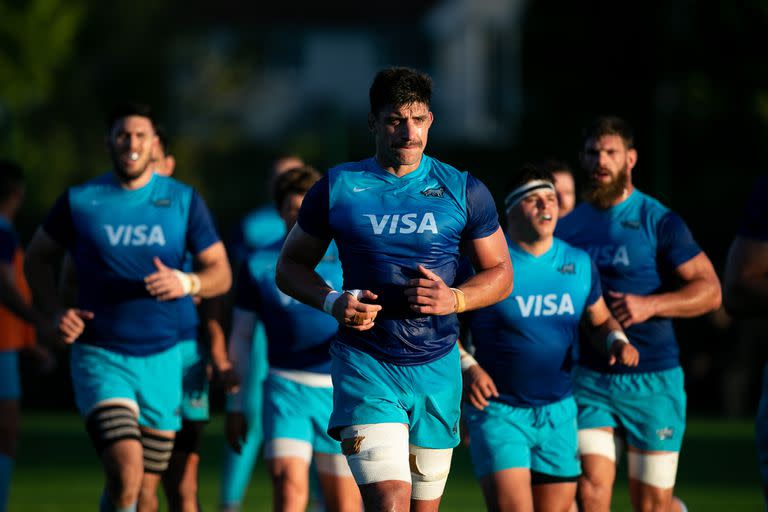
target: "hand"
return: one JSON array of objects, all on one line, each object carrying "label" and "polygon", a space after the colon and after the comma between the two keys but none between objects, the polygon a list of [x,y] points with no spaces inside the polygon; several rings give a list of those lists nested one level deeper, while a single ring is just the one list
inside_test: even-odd
[{"label": "hand", "polygon": [[[348,328],[359,331],[364,331],[372,328],[377,314],[382,308],[380,305],[367,304],[362,302],[351,293],[345,292],[337,298],[332,307],[332,315],[342,325]],[[363,290],[359,296],[361,299],[376,300],[379,296],[368,290]]]},{"label": "hand", "polygon": [[229,361],[228,362],[215,365],[216,380],[218,383],[224,390],[226,394],[238,393],[240,390],[241,381],[239,376]]},{"label": "hand", "polygon": [[81,335],[85,328],[85,321],[94,319],[94,312],[71,308],[66,310],[57,317],[56,321],[59,337],[64,343],[71,344]]},{"label": "hand", "polygon": [[247,433],[247,422],[243,413],[241,412],[230,412],[226,414],[225,427],[225,432],[226,438],[230,446],[237,454],[241,454],[243,442],[245,444]]},{"label": "hand", "polygon": [[182,284],[174,269],[164,265],[158,257],[154,257],[153,262],[157,271],[145,277],[144,281],[149,294],[161,301],[167,301],[179,298],[186,295]]},{"label": "hand", "polygon": [[612,291],[608,291],[609,301],[608,305],[614,317],[621,325],[624,328],[644,322],[655,315],[653,298],[649,296],[643,296]]},{"label": "hand", "polygon": [[619,364],[630,367],[636,367],[639,362],[639,352],[634,346],[621,340],[615,340],[611,348],[609,360],[609,365],[613,365],[618,362]]},{"label": "hand", "polygon": [[495,384],[489,375],[477,364],[466,369],[462,374],[464,391],[466,400],[473,406],[479,410],[483,410],[489,403],[488,399],[492,397],[498,398],[499,394]]},{"label": "hand", "polygon": [[418,265],[418,269],[423,277],[409,280],[405,293],[412,310],[421,314],[442,315],[452,314],[456,309],[456,298],[451,290],[439,276],[422,265]]}]

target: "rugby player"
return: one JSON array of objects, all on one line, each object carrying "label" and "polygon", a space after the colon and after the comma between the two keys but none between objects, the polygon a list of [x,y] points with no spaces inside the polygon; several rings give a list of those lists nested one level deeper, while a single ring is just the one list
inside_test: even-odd
[{"label": "rugby player", "polygon": [[[407,68],[389,68],[378,72],[370,89],[369,128],[375,138],[375,157],[334,167],[306,194],[297,222],[283,246],[275,277],[281,290],[300,301],[332,315],[339,322],[339,331],[331,346],[334,401],[328,432],[340,441],[363,498],[366,512],[410,510],[420,511],[437,510],[450,468],[452,449],[458,444],[461,384],[457,338],[459,327],[456,313],[490,305],[508,296],[512,288],[512,268],[494,202],[486,187],[474,177],[423,154],[433,117],[430,107],[432,82],[426,74]],[[334,289],[314,270],[334,239],[337,244],[345,281],[342,292]],[[463,283],[454,282],[461,247],[471,255],[478,273]]]},{"label": "rugby player", "polygon": [[[264,434],[264,454],[273,484],[274,511],[305,511],[308,502],[310,461],[315,459],[328,511],[348,511],[361,510],[361,499],[338,442],[326,433],[332,407],[329,345],[339,326],[332,317],[291,299],[277,289],[274,278],[277,259],[284,242],[280,240],[252,254],[239,273],[230,347],[237,370],[245,381],[249,372],[254,320],[261,318],[267,331],[269,374],[265,383],[263,420]],[[276,178],[273,187],[274,202],[289,231],[295,223],[304,195],[321,175],[311,167],[300,167],[285,172]],[[342,273],[336,249],[333,243],[317,267],[317,271],[331,287],[341,287]],[[229,439],[235,449],[246,436],[244,428]],[[246,394],[252,390],[244,389],[239,393]]]},{"label": "rugby player", "polygon": [[583,344],[575,374],[575,395],[579,410],[579,447],[582,457],[583,475],[579,482],[579,500],[586,511],[609,511],[615,468],[614,429],[620,429],[627,443],[630,493],[635,510],[680,510],[681,502],[672,498],[685,423],[686,396],[672,319],[699,316],[720,306],[721,294],[719,282],[709,258],[700,249],[682,219],[656,200],[634,188],[631,175],[638,158],[631,127],[617,117],[599,117],[585,131],[581,161],[588,179],[585,201],[559,223],[555,236],[590,253],[600,272],[604,296],[609,308],[639,352],[639,366],[608,365],[603,356],[592,347]]},{"label": "rugby player", "polygon": [[555,181],[555,188],[559,207],[558,214],[560,218],[564,217],[573,211],[576,205],[576,192],[575,183],[572,171],[570,167],[567,163],[555,160],[550,160],[545,163],[543,167],[551,173]]},{"label": "rugby player", "polygon": [[[740,228],[729,250],[726,266],[724,285],[724,303],[729,313],[743,318],[764,316],[768,308],[768,204],[766,200],[768,189],[768,177],[760,177],[749,200]],[[762,391],[756,419],[756,430],[758,450],[759,468],[763,484],[763,492],[768,510],[768,364],[764,371]]]},{"label": "rugby player", "polygon": [[23,251],[13,225],[13,220],[23,201],[25,185],[21,167],[12,161],[0,160],[0,512],[5,512],[17,445],[20,416],[19,403],[21,392],[18,357],[19,351],[33,351],[37,360],[45,363],[48,368],[52,367],[53,359],[48,350],[36,344],[35,327],[42,327],[43,318],[31,305],[31,297],[28,285],[23,273]]},{"label": "rugby player", "polygon": [[[254,468],[263,437],[262,423],[263,387],[267,375],[266,334],[261,320],[254,319],[253,336],[248,379],[240,384],[249,391],[237,397],[228,394],[226,405],[226,430],[228,438],[233,439],[247,427],[247,433],[234,449],[230,442],[225,443],[224,461],[222,467],[220,494],[220,512],[235,512],[239,510]],[[239,270],[249,254],[285,238],[285,224],[271,202],[258,207],[246,215],[239,226],[233,241],[229,246],[235,269]],[[270,190],[274,181],[282,173],[292,168],[304,166],[303,159],[294,155],[284,155],[275,159],[271,166],[267,186]],[[209,320],[221,325],[225,307],[220,304]]]},{"label": "rugby player", "polygon": [[610,364],[637,365],[638,354],[610,313],[602,296],[599,273],[587,253],[553,237],[558,215],[558,201],[553,177],[547,170],[525,165],[508,187],[505,202],[509,251],[516,272],[515,292],[503,301],[469,314],[475,349],[474,357],[463,352],[461,362],[468,405],[464,409],[464,417],[469,431],[471,455],[476,475],[480,479],[488,510],[504,511],[568,511],[574,500],[580,468],[577,443],[576,406],[573,396],[571,373],[575,361],[580,322],[583,318],[599,351]]},{"label": "rugby player", "polygon": [[[209,383],[207,367],[211,366],[226,392],[236,388],[239,383],[228,359],[224,334],[215,322],[210,322],[202,315],[202,325],[197,311],[204,311],[199,297],[193,297],[193,301],[185,301],[180,319],[179,349],[181,353],[183,378],[182,385],[183,398],[181,410],[182,426],[174,439],[173,452],[168,465],[161,477],[170,511],[196,511],[200,509],[197,493],[202,430],[209,419]],[[154,148],[151,164],[153,172],[163,176],[172,176],[176,165],[175,157],[169,152],[169,137],[162,127],[156,126],[158,141]],[[158,474],[146,473],[142,483],[140,511],[152,512],[158,509],[157,497]],[[186,254],[182,271],[193,271],[193,260],[191,254]]]},{"label": "rugby player", "polygon": [[[144,472],[160,474],[166,469],[172,451],[174,435],[180,428],[182,366],[178,344],[180,313],[193,296],[210,297],[226,292],[231,283],[231,274],[225,251],[203,200],[192,188],[152,172],[151,157],[157,141],[151,109],[141,104],[128,104],[117,107],[108,117],[107,144],[113,165],[113,170],[80,186],[70,187],[58,200],[34,236],[27,253],[25,269],[36,304],[54,317],[63,341],[72,344],[71,369],[76,401],[101,460],[107,483],[99,510],[135,511]],[[72,256],[78,279],[78,308],[62,308],[56,293],[54,268],[67,250]],[[185,252],[193,253],[197,272],[181,272]]]}]

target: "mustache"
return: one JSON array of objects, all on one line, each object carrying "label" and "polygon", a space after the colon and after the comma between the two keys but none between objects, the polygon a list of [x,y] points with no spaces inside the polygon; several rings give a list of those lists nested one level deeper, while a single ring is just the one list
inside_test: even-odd
[{"label": "mustache", "polygon": [[395,148],[408,148],[412,147],[417,148],[422,147],[422,143],[419,139],[419,141],[414,141],[402,142],[393,144],[394,149]]}]

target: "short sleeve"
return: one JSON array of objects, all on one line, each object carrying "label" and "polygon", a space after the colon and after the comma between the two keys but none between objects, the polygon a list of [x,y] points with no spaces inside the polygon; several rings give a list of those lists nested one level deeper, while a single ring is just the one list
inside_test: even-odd
[{"label": "short sleeve", "polygon": [[493,234],[499,227],[499,219],[494,200],[491,194],[485,185],[480,181],[470,174],[468,174],[467,179],[466,191],[467,211],[467,223],[463,232],[463,238],[472,240],[477,239],[484,238]]},{"label": "short sleeve", "polygon": [[211,214],[204,201],[196,191],[194,190],[191,198],[186,240],[187,248],[192,254],[198,254],[211,246],[220,240],[215,228]]},{"label": "short sleeve", "polygon": [[241,266],[238,275],[237,282],[235,288],[235,307],[244,310],[252,312],[258,312],[261,304],[258,284],[252,275],[250,271],[247,258]]},{"label": "short sleeve", "polygon": [[19,244],[18,239],[12,229],[6,229],[5,226],[0,225],[0,263],[8,264],[12,264],[14,260],[15,254]]},{"label": "short sleeve", "polygon": [[333,238],[329,220],[329,181],[327,175],[321,178],[307,193],[304,198],[299,212],[298,223],[302,230],[315,237],[325,240],[329,240]]},{"label": "short sleeve", "polygon": [[745,238],[764,241],[768,241],[768,202],[766,194],[768,191],[768,176],[764,176],[758,180],[750,197],[746,206],[741,224],[738,231],[738,235]]},{"label": "short sleeve", "polygon": [[662,218],[658,225],[657,232],[658,247],[657,249],[660,260],[675,268],[697,256],[701,251],[688,228],[682,219],[678,215],[673,212],[667,212]]},{"label": "short sleeve", "polygon": [[602,295],[602,289],[599,271],[594,261],[590,258],[591,273],[590,282],[590,291],[587,298],[586,304],[590,306],[594,305]]},{"label": "short sleeve", "polygon": [[64,247],[71,249],[74,245],[76,237],[76,232],[73,221],[69,196],[69,191],[67,191],[59,197],[43,222],[42,226],[45,231],[55,242]]}]

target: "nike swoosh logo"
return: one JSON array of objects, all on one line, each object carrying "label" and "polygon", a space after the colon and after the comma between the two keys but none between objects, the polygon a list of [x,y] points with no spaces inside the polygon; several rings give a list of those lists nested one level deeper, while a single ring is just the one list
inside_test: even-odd
[{"label": "nike swoosh logo", "polygon": [[373,187],[363,187],[365,188],[357,187],[353,187],[353,192],[357,193],[360,192],[367,190],[368,190]]}]

